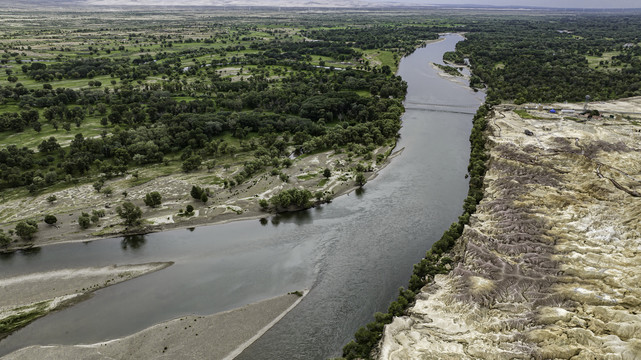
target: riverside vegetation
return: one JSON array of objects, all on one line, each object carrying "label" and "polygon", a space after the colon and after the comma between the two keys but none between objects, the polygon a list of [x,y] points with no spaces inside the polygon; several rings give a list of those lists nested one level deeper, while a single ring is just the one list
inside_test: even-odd
[{"label": "riverside vegetation", "polygon": [[[130,185],[139,185],[170,174],[184,173],[183,181],[191,181],[204,189],[198,200],[203,204],[224,190],[234,195],[241,186],[249,188],[265,177],[273,176],[286,186],[294,175],[301,181],[321,173],[286,172],[299,159],[324,150],[343,155],[346,161],[332,158],[344,168],[343,174],[336,173],[337,182],[353,178],[355,185],[362,186],[374,162],[382,163],[395,144],[407,84],[394,74],[399,57],[428,40],[436,39],[438,30],[426,24],[380,18],[371,26],[369,16],[360,16],[347,27],[344,15],[306,16],[285,13],[267,20],[258,13],[240,17],[231,13],[215,17],[185,10],[178,15],[159,12],[149,16],[145,11],[129,13],[38,13],[51,21],[38,27],[29,21],[30,12],[9,12],[22,21],[9,22],[5,32],[0,33],[0,65],[6,76],[0,80],[0,188],[4,201],[46,196],[48,204],[37,205],[42,216],[17,216],[15,211],[6,207],[0,211],[4,229],[1,246],[31,242],[41,221],[74,209],[60,203],[59,191],[87,184],[119,207],[118,213],[129,228],[145,224],[139,205],[144,202],[152,212],[170,195],[151,188],[143,198],[128,198],[128,189],[118,184],[119,179],[131,179]],[[276,195],[262,209],[278,211],[309,207],[312,196],[322,203],[331,200],[332,193],[321,186],[300,191],[292,189]],[[110,227],[101,216],[91,216],[89,208],[83,208],[77,221],[80,228]],[[105,22],[94,23],[91,16],[100,16]],[[290,200],[292,194],[305,197]]]}]

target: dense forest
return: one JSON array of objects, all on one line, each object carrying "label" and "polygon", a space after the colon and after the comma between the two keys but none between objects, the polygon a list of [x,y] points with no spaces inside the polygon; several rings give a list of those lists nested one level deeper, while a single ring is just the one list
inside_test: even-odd
[{"label": "dense forest", "polygon": [[[386,36],[375,41],[368,26],[349,33],[354,42],[348,44],[331,29],[305,30],[305,26],[274,30],[264,24],[218,26],[203,23],[197,34],[187,37],[187,24],[172,24],[173,35],[158,34],[146,27],[143,34],[130,34],[126,40],[115,40],[113,34],[125,28],[96,29],[73,45],[57,46],[47,43],[37,50],[40,59],[27,56],[26,52],[36,52],[35,46],[21,46],[5,40],[1,62],[7,77],[0,85],[0,130],[6,140],[0,152],[0,189],[26,187],[32,194],[51,185],[124,175],[130,169],[147,164],[182,161],[184,171],[196,170],[206,161],[235,157],[239,153],[252,155],[245,162],[244,170],[225,184],[238,184],[265,168],[282,166],[291,152],[304,153],[346,147],[365,153],[394,139],[399,129],[406,83],[391,71],[402,54],[438,34],[423,28],[400,28],[403,42],[394,46],[395,26],[373,26]],[[365,50],[382,48],[393,54],[396,62],[369,64]],[[26,147],[9,140],[26,131],[42,139],[36,146]],[[56,29],[24,29],[21,35],[38,37],[57,33]],[[81,86],[64,86],[73,81]]]},{"label": "dense forest", "polygon": [[535,102],[583,101],[587,95],[596,100],[606,100],[641,95],[641,51],[638,29],[641,24],[641,17],[635,16],[589,14],[581,16],[558,16],[485,19],[468,25],[467,40],[458,44],[456,52],[447,53],[445,59],[458,64],[465,64],[464,58],[469,59],[474,76],[470,85],[478,88],[486,86],[489,102],[512,101],[516,103]]}]

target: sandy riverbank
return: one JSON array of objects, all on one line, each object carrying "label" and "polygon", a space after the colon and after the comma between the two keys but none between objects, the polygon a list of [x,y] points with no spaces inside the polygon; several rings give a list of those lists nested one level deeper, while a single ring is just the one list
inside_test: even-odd
[{"label": "sandy riverbank", "polygon": [[153,272],[160,270],[172,265],[171,261],[141,264],[101,267],[79,268],[64,269],[46,272],[34,273],[0,279],[0,339],[40,317],[45,315],[52,311],[72,305],[87,298],[94,291]]},{"label": "sandy riverbank", "polygon": [[[364,172],[369,182],[402,150],[392,153],[393,145],[387,145],[372,151],[373,159],[365,160],[340,152],[329,151],[297,158],[290,167],[280,170],[290,178],[285,182],[265,171],[235,187],[225,187],[218,182],[221,178],[230,178],[243,167],[239,166],[211,171],[203,170],[187,174],[180,172],[159,176],[157,167],[140,170],[137,179],[129,176],[107,181],[104,186],[112,189],[112,195],[107,196],[96,191],[91,184],[85,184],[50,193],[7,199],[0,207],[0,227],[6,232],[14,228],[19,221],[32,218],[38,221],[39,229],[32,241],[15,240],[7,250],[70,242],[83,242],[126,235],[156,232],[266,217],[275,215],[261,209],[257,202],[261,199],[268,199],[280,191],[292,188],[305,188],[314,193],[321,192],[325,198],[333,199],[356,189],[354,166],[360,163],[368,165],[370,171]],[[126,228],[114,209],[125,201],[131,201],[143,210],[143,225],[135,228]],[[79,227],[78,218],[82,212],[91,214],[92,210],[105,210],[105,217],[85,231]],[[194,200],[189,194],[193,185],[209,188],[212,193],[207,203]],[[146,207],[143,201],[145,194],[157,190],[163,198],[162,206],[155,208]],[[55,226],[46,225],[42,220],[46,214],[54,214],[58,220]],[[194,216],[181,216],[181,211],[191,204],[195,208]],[[328,179],[321,174],[326,167],[332,171]],[[58,199],[50,204],[46,199],[53,194]],[[376,158],[379,154],[383,157],[379,162]],[[147,177],[149,181],[139,181]]]},{"label": "sandy riverbank", "polygon": [[7,360],[28,359],[225,359],[231,359],[240,353],[263,334],[301,301],[303,297],[293,294],[289,294],[266,300],[229,311],[206,316],[187,316],[161,323],[129,336],[122,338],[94,344],[66,346],[34,346],[19,350],[2,358]]}]

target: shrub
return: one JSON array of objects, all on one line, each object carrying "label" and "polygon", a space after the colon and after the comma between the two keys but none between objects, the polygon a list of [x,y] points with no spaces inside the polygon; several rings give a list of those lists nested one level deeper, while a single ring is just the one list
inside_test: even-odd
[{"label": "shrub", "polygon": [[155,192],[148,193],[145,195],[144,202],[147,206],[154,208],[162,204],[162,197],[159,192],[153,191]]},{"label": "shrub", "polygon": [[15,232],[21,239],[26,240],[31,240],[38,229],[37,223],[33,220],[25,220],[27,221],[22,221],[17,224],[15,228]]},{"label": "shrub", "polygon": [[44,222],[50,225],[52,225],[56,223],[57,222],[57,218],[53,215],[52,215],[49,214],[44,217]]},{"label": "shrub", "polygon": [[79,226],[83,229],[86,229],[90,227],[91,223],[90,215],[86,213],[82,212],[79,218],[78,217],[78,222]]},{"label": "shrub", "polygon": [[270,199],[269,202],[277,208],[287,208],[291,206],[296,206],[302,208],[310,207],[309,201],[312,197],[311,191],[304,189],[287,189],[289,190],[282,191],[278,194]]}]

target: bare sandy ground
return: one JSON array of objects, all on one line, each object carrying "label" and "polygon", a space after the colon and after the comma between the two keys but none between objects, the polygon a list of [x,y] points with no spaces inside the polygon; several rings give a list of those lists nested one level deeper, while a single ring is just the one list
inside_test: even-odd
[{"label": "bare sandy ground", "polygon": [[19,350],[2,358],[6,360],[57,359],[231,359],[236,356],[264,333],[303,299],[299,296],[292,293],[225,312],[207,316],[188,316],[158,324],[135,334],[119,339],[88,345],[60,346],[34,346]]},{"label": "bare sandy ground", "polygon": [[[313,193],[320,192],[326,197],[333,198],[356,189],[354,166],[359,163],[369,164],[371,171],[365,173],[368,180],[373,179],[380,170],[385,167],[392,156],[387,156],[380,162],[375,161],[378,154],[387,155],[392,146],[384,146],[374,151],[372,160],[364,160],[359,156],[351,157],[347,154],[330,151],[302,157],[295,160],[289,168],[279,170],[290,178],[284,183],[278,176],[270,175],[270,168],[249,179],[245,180],[243,184],[225,188],[220,179],[229,179],[242,170],[242,163],[228,167],[219,166],[211,171],[204,169],[186,174],[177,169],[165,168],[161,165],[140,169],[138,177],[147,181],[138,181],[131,175],[107,181],[104,186],[113,189],[111,196],[98,192],[89,184],[74,186],[59,191],[5,199],[0,206],[0,227],[8,233],[20,220],[35,219],[39,224],[39,229],[32,241],[22,241],[17,239],[11,244],[10,249],[78,241],[87,241],[123,235],[130,233],[147,233],[265,217],[273,215],[262,210],[258,204],[259,199],[268,199],[282,190],[293,188],[305,188]],[[131,229],[126,228],[114,209],[125,201],[131,201],[143,210],[143,226]],[[81,229],[77,219],[83,212],[91,214],[92,210],[104,210],[106,216],[86,230]],[[207,203],[195,200],[189,195],[193,184],[210,189],[211,195]],[[146,207],[143,201],[145,194],[157,190],[161,195],[164,203],[158,208]],[[58,221],[55,226],[46,225],[42,219],[48,214],[56,215]],[[181,216],[181,211],[191,204],[195,210],[194,216]],[[328,167],[332,173],[329,179],[323,178],[322,171]],[[46,198],[54,194],[58,199],[50,204]]]},{"label": "bare sandy ground", "polygon": [[171,262],[146,263],[145,264],[65,269],[53,271],[28,274],[0,279],[0,339],[9,333],[50,312],[73,304],[86,298],[91,293],[96,290],[166,268],[172,264]]}]

